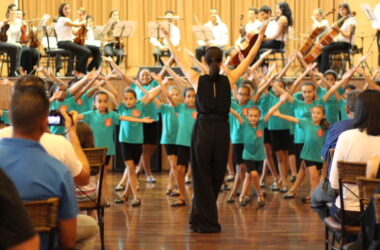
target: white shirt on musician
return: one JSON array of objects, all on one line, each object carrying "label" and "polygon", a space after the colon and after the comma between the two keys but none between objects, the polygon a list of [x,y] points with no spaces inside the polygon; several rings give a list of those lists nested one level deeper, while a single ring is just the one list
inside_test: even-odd
[{"label": "white shirt on musician", "polygon": [[344,37],[340,32],[336,39],[337,42],[345,42],[349,43],[354,44],[355,26],[356,28],[357,23],[356,19],[353,17],[349,17],[349,18],[345,20],[340,28],[341,30],[345,32],[349,32],[350,26],[353,26],[354,28],[352,36],[351,34],[351,38],[352,39]]},{"label": "white shirt on musician", "polygon": [[59,17],[56,24],[55,23],[55,28],[58,42],[61,41],[72,41],[74,38],[72,31],[72,27],[70,26],[68,26],[64,25],[68,22],[71,22],[71,19],[67,17]]},{"label": "white shirt on musician", "polygon": [[[212,24],[212,22],[210,21],[203,25],[210,28],[213,35],[214,39],[207,42],[211,45],[219,47],[223,47],[227,45],[229,41],[228,29],[225,23],[221,22],[220,17],[216,25]],[[203,40],[198,40],[197,42],[199,46],[206,46],[206,42]]]},{"label": "white shirt on musician", "polygon": [[[265,36],[268,37],[272,37],[276,36],[277,33],[279,28],[278,22],[275,20],[271,20],[270,22],[269,20],[268,26],[265,32]],[[274,39],[274,40],[281,41],[285,42],[287,39],[287,32],[284,33],[284,34]]]},{"label": "white shirt on musician", "polygon": [[[99,47],[101,46],[101,41],[99,40],[95,40],[94,31],[92,27],[88,26],[86,27],[87,31],[86,34],[85,45],[91,45]],[[75,33],[76,32],[81,28],[79,27],[72,27],[72,29]],[[73,23],[78,24],[81,22],[79,21],[81,20],[77,19],[73,21]]]},{"label": "white shirt on musician", "polygon": [[[21,36],[21,32],[22,20],[18,19],[15,19],[14,21],[10,26],[6,33],[7,37],[7,41],[8,43],[19,44],[19,43]],[[1,23],[0,28],[5,24],[3,23]]]},{"label": "white shirt on musician", "polygon": [[374,13],[373,11],[375,18],[376,16],[376,20],[372,22],[372,28],[377,29],[375,30],[380,30],[380,3],[376,5],[374,9]]},{"label": "white shirt on musician", "polygon": [[[262,26],[262,22],[256,19],[255,21],[251,22],[251,21],[246,24],[245,26],[245,30],[246,34],[248,34],[254,32],[258,32],[261,26]],[[241,46],[242,44],[242,39],[244,38],[240,37],[235,41],[235,45],[237,46]]]},{"label": "white shirt on musician", "polygon": [[[169,29],[170,35],[170,39],[173,45],[176,47],[179,45],[180,41],[180,32],[179,28],[175,25],[171,23]],[[156,37],[152,37],[151,39],[150,37],[150,41],[155,47],[159,47],[161,49],[168,48],[167,42],[164,38],[162,44]]]},{"label": "white shirt on musician", "polygon": [[320,20],[322,21],[317,23],[315,22],[313,23],[312,28],[313,30],[317,28],[318,27],[323,26],[321,27],[329,28],[329,21],[326,19],[322,19],[324,20]]}]

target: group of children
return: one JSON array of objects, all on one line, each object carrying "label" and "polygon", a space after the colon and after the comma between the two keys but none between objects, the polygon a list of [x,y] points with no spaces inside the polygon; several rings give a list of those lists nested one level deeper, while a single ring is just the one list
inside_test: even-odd
[{"label": "group of children", "polygon": [[[280,78],[275,78],[271,68],[266,76],[258,73],[255,69],[266,55],[264,53],[258,62],[251,67],[232,89],[231,97],[230,136],[232,147],[232,166],[229,166],[229,178],[236,171],[235,181],[226,202],[233,203],[237,198],[240,205],[245,206],[250,202],[249,187],[252,182],[257,194],[259,207],[265,206],[264,178],[268,168],[272,174],[273,184],[269,186],[270,190],[284,193],[284,198],[294,198],[297,190],[303,181],[307,170],[310,177],[310,195],[302,200],[307,202],[320,180],[323,163],[321,152],[327,130],[330,124],[347,118],[345,110],[345,95],[356,87],[348,84],[351,76],[356,72],[364,75],[368,83],[374,85],[372,79],[356,65],[351,69],[338,82],[336,73],[330,70],[322,74],[313,72],[316,65],[308,65],[305,70],[292,84],[288,85]],[[177,198],[170,206],[177,207],[186,205],[185,175],[190,165],[190,146],[192,130],[197,114],[195,107],[196,91],[170,68],[171,59],[158,76],[145,69],[140,71],[138,78],[134,80],[125,75],[111,59],[104,58],[112,67],[114,73],[128,84],[121,97],[109,81],[109,76],[105,76],[98,71],[90,73],[81,79],[73,81],[67,85],[48,71],[41,67],[35,69],[54,81],[47,81],[47,91],[50,97],[51,110],[75,111],[79,113],[79,118],[89,125],[93,133],[95,147],[107,147],[106,170],[112,163],[112,158],[115,154],[115,146],[114,135],[116,126],[120,126],[118,138],[121,145],[123,159],[126,167],[122,178],[114,190],[123,191],[115,203],[125,203],[132,192],[132,206],[141,206],[137,177],[143,168],[149,182],[155,182],[150,170],[150,159],[159,141],[164,146],[170,166],[169,180],[166,194]],[[49,126],[53,134],[66,134],[65,126]],[[169,84],[168,78],[162,79],[167,71],[174,78],[174,84]],[[0,116],[4,122],[9,123],[7,111],[1,111]],[[278,76],[282,76],[296,56],[292,55],[283,71]],[[302,82],[306,75],[310,76],[311,82]],[[85,187],[79,187],[79,193],[87,191]],[[107,199],[110,195],[105,187],[104,194]],[[162,133],[158,130],[161,115]],[[156,98],[160,93],[167,100]],[[288,181],[288,170],[292,176]]]}]

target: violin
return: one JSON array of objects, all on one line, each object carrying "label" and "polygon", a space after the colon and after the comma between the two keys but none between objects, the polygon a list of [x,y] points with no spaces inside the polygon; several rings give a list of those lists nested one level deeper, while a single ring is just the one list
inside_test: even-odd
[{"label": "violin", "polygon": [[27,33],[27,30],[28,28],[26,24],[22,24],[21,29],[20,45],[21,44],[27,44],[29,41]]},{"label": "violin", "polygon": [[[326,30],[326,27],[316,27],[310,34],[305,43],[301,48],[300,51],[303,56],[305,56],[310,49],[314,46],[314,40],[322,33]],[[322,18],[324,18],[329,15],[335,12],[335,9],[332,9],[332,10],[323,15]]]},{"label": "violin", "polygon": [[118,49],[123,49],[124,47],[124,45],[121,40],[121,36],[123,33],[125,26],[123,26],[121,30],[120,36],[119,37],[115,37],[115,48]]},{"label": "violin", "polygon": [[87,29],[85,24],[83,24],[78,31],[76,36],[74,40],[75,43],[79,45],[84,45],[85,43],[85,41],[87,33]]},{"label": "violin", "polygon": [[31,26],[29,33],[29,47],[34,48],[40,47],[41,43],[38,39],[37,34],[34,32],[32,27]]},{"label": "violin", "polygon": [[305,62],[309,64],[310,63],[316,60],[316,59],[322,52],[324,47],[330,44],[339,33],[339,30],[338,25],[342,23],[347,19],[351,17],[356,15],[356,12],[352,12],[352,14],[340,18],[338,21],[334,23],[331,30],[320,39],[319,43],[314,46],[307,54],[304,58]]},{"label": "violin", "polygon": [[8,38],[7,36],[7,32],[10,27],[9,21],[7,20],[8,21],[4,21],[3,25],[0,30],[0,41],[3,42],[7,42]]}]

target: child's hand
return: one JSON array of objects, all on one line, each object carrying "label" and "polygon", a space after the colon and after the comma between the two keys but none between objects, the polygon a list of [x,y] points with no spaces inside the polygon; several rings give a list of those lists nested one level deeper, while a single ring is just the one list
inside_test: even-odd
[{"label": "child's hand", "polygon": [[143,123],[152,123],[155,121],[149,117],[145,117],[143,118],[142,119]]},{"label": "child's hand", "polygon": [[26,76],[27,72],[22,68],[24,67],[19,67],[19,71],[21,76]]},{"label": "child's hand", "polygon": [[287,100],[289,96],[289,93],[287,92],[283,92],[285,93],[281,94],[279,101],[280,99],[280,103],[285,103]]},{"label": "child's hand", "polygon": [[159,82],[162,82],[162,80],[161,76],[157,75],[155,72],[151,72],[151,75],[153,79]]},{"label": "child's hand", "polygon": [[279,110],[275,110],[277,111],[274,111],[273,116],[279,116],[281,114]]}]

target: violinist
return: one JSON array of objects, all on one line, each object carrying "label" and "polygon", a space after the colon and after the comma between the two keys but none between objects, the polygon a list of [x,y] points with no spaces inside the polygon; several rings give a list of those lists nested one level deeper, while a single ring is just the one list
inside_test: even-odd
[{"label": "violinist", "polygon": [[[27,26],[26,22],[23,21],[21,29],[21,34],[20,43],[22,44],[21,55],[20,65],[26,73],[30,73],[34,72],[33,67],[38,64],[39,58],[40,58],[40,54],[38,50],[38,48],[32,47],[29,44],[30,38],[29,34],[33,31]],[[25,15],[24,12],[20,9],[18,9],[16,13],[16,17],[22,21]]]},{"label": "violinist", "polygon": [[336,37],[335,41],[324,47],[322,53],[318,58],[318,68],[320,72],[324,72],[330,69],[329,57],[331,52],[338,50],[350,50],[354,41],[354,35],[357,22],[353,16],[351,15],[351,11],[349,6],[346,2],[339,5],[339,11],[338,20],[344,17],[348,17],[339,27],[339,23],[337,29],[340,34]]},{"label": "violinist", "polygon": [[76,59],[74,74],[77,77],[82,77],[87,72],[86,68],[88,59],[91,54],[91,52],[86,46],[77,44],[73,42],[73,36],[72,27],[80,27],[86,24],[85,21],[78,23],[74,23],[69,17],[71,11],[70,4],[64,3],[59,6],[59,16],[55,28],[57,36],[58,43],[58,47],[67,50],[71,52]]},{"label": "violinist", "polygon": [[116,64],[119,65],[122,61],[125,55],[125,54],[120,38],[116,38],[120,41],[116,41],[113,35],[113,32],[115,28],[117,23],[120,21],[119,16],[119,11],[117,10],[112,10],[109,15],[109,21],[108,19],[107,25],[111,25],[111,27],[106,35],[105,39],[105,44],[103,50],[104,54],[108,57],[112,57],[112,58],[116,56]]},{"label": "violinist", "polygon": [[[10,66],[8,76],[13,77],[18,76],[18,70],[20,66],[21,50],[21,46],[18,42],[20,39],[21,33],[21,29],[22,21],[16,18],[16,14],[17,8],[15,4],[12,4],[8,6],[6,14],[6,19],[0,23],[0,27],[2,32],[2,36],[6,34],[5,41],[0,41],[0,51],[5,51],[10,58]],[[8,26],[8,30],[4,28]]]},{"label": "violinist", "polygon": [[[288,31],[289,27],[293,25],[292,11],[290,9],[289,5],[285,2],[279,2],[276,6],[276,15],[275,19],[269,22],[268,27],[265,34],[266,37],[262,43],[260,49],[283,49],[285,45],[286,39],[287,41]],[[271,15],[271,10],[268,6],[264,6],[260,9],[260,13],[264,21],[270,19]]]},{"label": "violinist", "polygon": [[[86,10],[83,8],[79,8],[77,12],[79,18],[74,21],[76,24],[85,22],[87,23],[86,27],[85,40],[85,45],[91,52],[92,57],[92,61],[90,63],[87,67],[87,71],[91,71],[94,69],[98,69],[100,66],[101,62],[101,58],[100,45],[95,42],[93,29],[94,28],[94,24],[93,17],[88,15],[86,15]],[[76,28],[73,28],[74,32],[74,33],[78,33],[80,29]]]},{"label": "violinist", "polygon": [[218,47],[223,50],[226,45],[227,45],[229,41],[229,37],[227,25],[226,24],[222,22],[221,18],[219,17],[217,9],[211,9],[210,12],[210,21],[203,25],[210,28],[214,38],[214,40],[206,41],[202,40],[198,40],[197,42],[199,46],[199,47],[196,48],[196,57],[198,61],[201,61],[202,57],[206,54],[206,49],[209,47],[213,46]]},{"label": "violinist", "polygon": [[[151,39],[150,37],[150,42],[155,46],[153,54],[155,62],[155,65],[162,66],[164,65],[161,59],[161,56],[165,55],[170,57],[170,52],[167,44],[166,39],[161,40],[156,38],[157,37],[152,37]],[[172,10],[167,10],[164,15],[164,17],[169,23],[168,32],[169,30],[170,39],[174,46],[176,47],[179,45],[180,41],[180,32],[179,28],[172,22],[175,20],[174,13]]]}]

